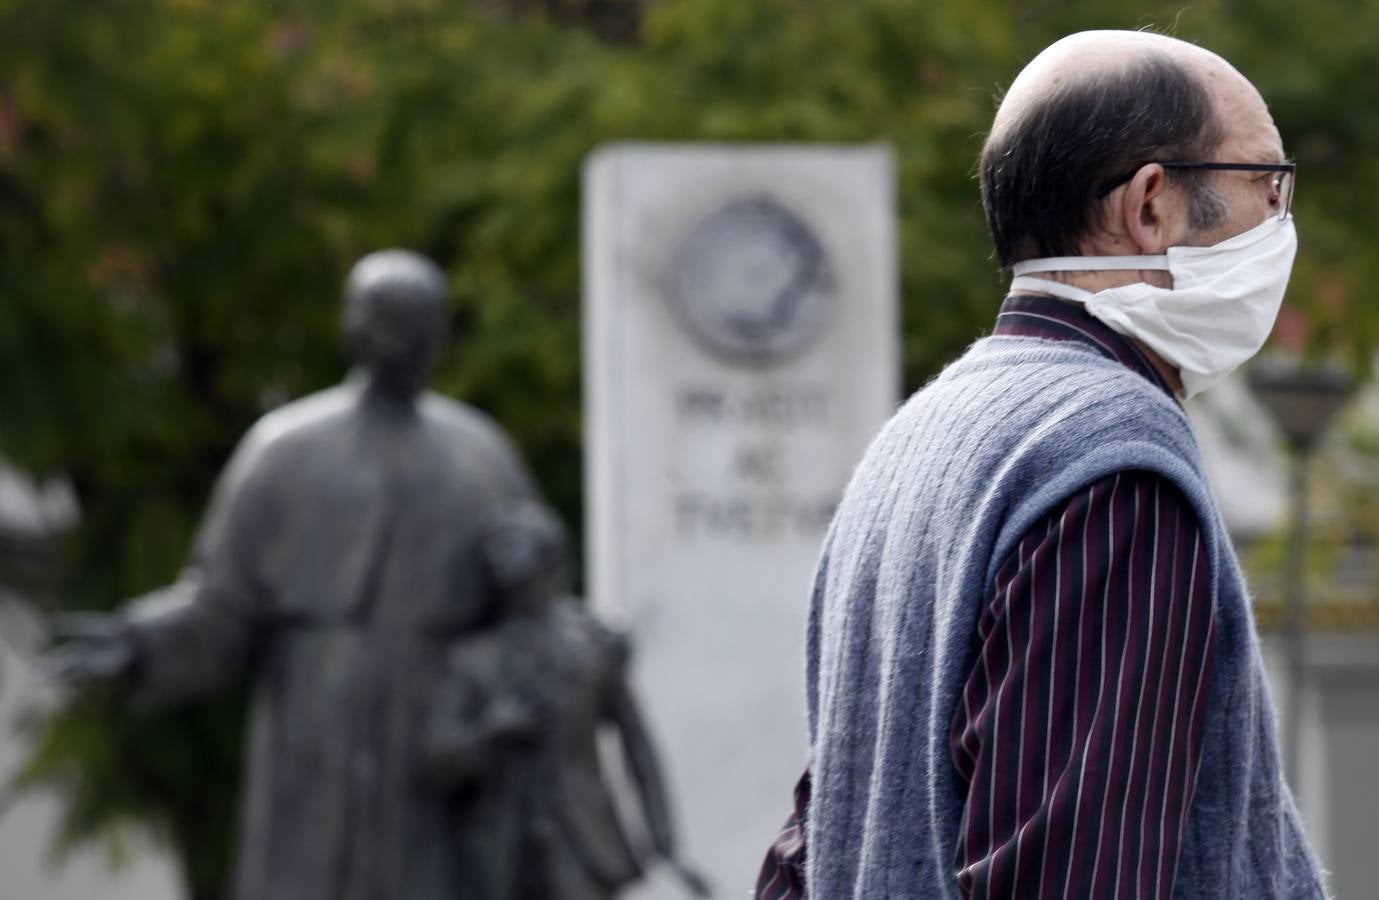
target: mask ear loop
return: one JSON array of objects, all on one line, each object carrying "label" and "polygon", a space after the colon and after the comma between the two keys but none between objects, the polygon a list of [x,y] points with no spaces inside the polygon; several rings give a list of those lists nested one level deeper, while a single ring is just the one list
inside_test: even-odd
[{"label": "mask ear loop", "polygon": [[1009,289],[1012,293],[1024,291],[1047,294],[1080,303],[1084,303],[1092,297],[1093,293],[1084,289],[1046,279],[1027,276],[1013,278]]},{"label": "mask ear loop", "polygon": [[1011,267],[1012,275],[1019,276],[1035,272],[1113,271],[1160,270],[1166,271],[1170,269],[1168,255],[1108,256],[1069,256],[1033,259],[1014,263]]},{"label": "mask ear loop", "polygon": [[1085,302],[1095,295],[1091,291],[1042,278],[1032,277],[1027,274],[1032,272],[1089,271],[1109,271],[1170,270],[1167,255],[1138,255],[1134,256],[1071,256],[1044,258],[1021,261],[1012,265],[1011,270],[1015,277],[1010,284],[1010,291],[1031,291],[1048,294],[1077,302]]}]

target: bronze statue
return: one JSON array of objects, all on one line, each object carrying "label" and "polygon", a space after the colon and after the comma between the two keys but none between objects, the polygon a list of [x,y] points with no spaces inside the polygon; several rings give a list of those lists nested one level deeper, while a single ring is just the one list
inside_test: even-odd
[{"label": "bronze statue", "polygon": [[158,704],[194,698],[244,678],[253,686],[245,786],[233,895],[240,900],[442,900],[467,897],[476,874],[455,850],[457,830],[473,817],[430,779],[420,745],[455,643],[500,612],[479,552],[483,523],[535,494],[521,463],[501,432],[478,412],[423,389],[443,336],[445,289],[442,273],[424,257],[397,250],[372,254],[355,265],[346,284],[345,332],[357,366],[342,385],[284,406],[261,419],[244,438],[219,480],[188,568],[176,583],[117,616],[87,618],[56,657],[57,676],[73,683],[119,678],[136,701]]},{"label": "bronze statue", "polygon": [[499,516],[482,541],[483,555],[497,589],[504,595],[505,619],[490,630],[458,642],[452,650],[450,674],[425,741],[430,769],[464,797],[471,824],[460,829],[459,855],[476,878],[464,896],[476,900],[608,900],[642,873],[642,864],[624,832],[600,769],[595,737],[602,724],[615,730],[638,794],[653,851],[678,873],[692,893],[707,897],[706,883],[676,859],[670,812],[657,760],[627,681],[628,639],[601,623],[564,590],[565,540],[559,521],[534,502]]}]

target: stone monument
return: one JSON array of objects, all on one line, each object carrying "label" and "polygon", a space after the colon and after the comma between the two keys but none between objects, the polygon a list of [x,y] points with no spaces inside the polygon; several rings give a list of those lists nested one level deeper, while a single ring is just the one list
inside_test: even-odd
[{"label": "stone monument", "polygon": [[347,281],[344,326],[357,367],[342,385],[287,405],[262,418],[243,440],[219,480],[188,567],[179,581],[120,614],[81,621],[54,661],[56,673],[70,683],[119,678],[137,703],[160,704],[193,699],[240,679],[251,684],[249,739],[233,896],[239,900],[446,900],[464,896],[471,876],[455,846],[463,837],[464,805],[428,778],[419,743],[444,682],[450,648],[500,613],[480,558],[480,536],[496,512],[533,497],[530,479],[502,433],[479,412],[422,389],[442,342],[445,289],[443,274],[427,259],[405,251],[384,251],[361,259]]},{"label": "stone monument", "polygon": [[[587,163],[584,179],[586,478],[590,596],[624,614],[637,647],[633,680],[647,699],[654,730],[666,750],[674,796],[682,800],[684,846],[723,892],[748,891],[765,850],[789,810],[791,788],[805,766],[806,743],[801,680],[803,634],[812,567],[837,499],[871,436],[895,408],[899,389],[892,158],[884,146],[820,147],[626,144],[600,148]],[[671,888],[652,886],[645,893],[670,897]]]}]

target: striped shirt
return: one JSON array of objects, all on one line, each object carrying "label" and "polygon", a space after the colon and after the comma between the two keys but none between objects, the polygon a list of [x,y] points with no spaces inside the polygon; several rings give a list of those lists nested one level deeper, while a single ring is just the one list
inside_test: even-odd
[{"label": "striped shirt", "polygon": [[[1107,477],[1070,497],[1031,528],[1001,566],[973,634],[979,651],[950,726],[949,755],[967,791],[954,871],[962,898],[1171,897],[1181,839],[1201,751],[1205,691],[1211,671],[1215,626],[1202,532],[1193,510],[1179,491],[1159,475],[1131,470]],[[1169,390],[1139,348],[1074,305],[1047,298],[1013,295],[1004,302],[994,333],[1087,343]],[[803,824],[811,786],[807,771],[796,788],[794,810],[768,852],[756,884],[757,900],[803,900],[806,845]]]}]

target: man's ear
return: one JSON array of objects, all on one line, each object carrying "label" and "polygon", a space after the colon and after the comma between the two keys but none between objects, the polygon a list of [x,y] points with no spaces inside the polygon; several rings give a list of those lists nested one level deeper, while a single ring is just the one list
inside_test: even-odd
[{"label": "man's ear", "polygon": [[1170,189],[1164,167],[1151,163],[1142,167],[1127,184],[1122,192],[1117,216],[1125,237],[1144,254],[1159,254],[1171,245],[1178,216],[1178,207],[1181,201],[1176,192]]}]

